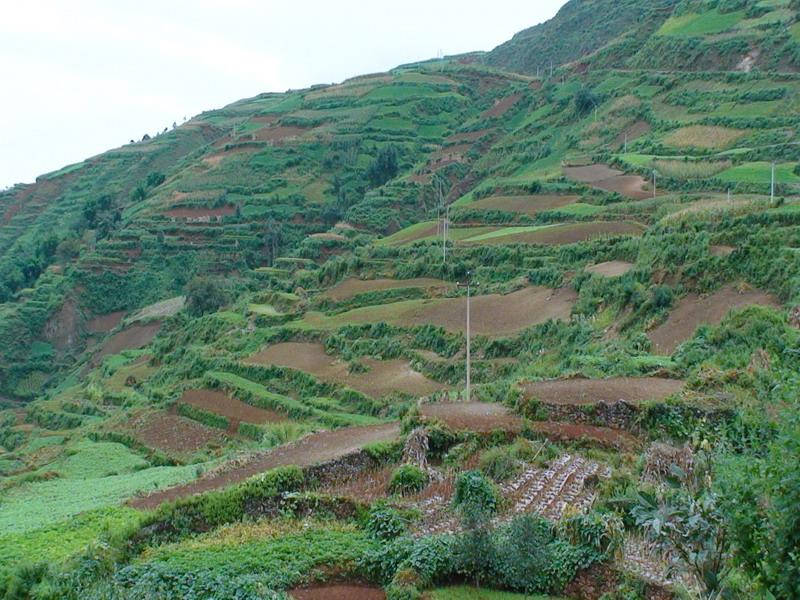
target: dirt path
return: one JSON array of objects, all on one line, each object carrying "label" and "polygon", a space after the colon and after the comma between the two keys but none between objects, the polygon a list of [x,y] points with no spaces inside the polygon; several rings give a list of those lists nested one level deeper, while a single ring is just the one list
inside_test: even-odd
[{"label": "dirt path", "polygon": [[740,292],[735,286],[729,285],[708,296],[700,296],[696,294],[690,294],[680,299],[669,315],[666,321],[648,333],[653,346],[653,353],[664,355],[671,355],[680,344],[691,338],[698,327],[703,324],[716,325],[720,323],[730,310],[743,308],[752,305],[779,307],[780,303],[777,298],[770,294],[759,290],[745,290]]},{"label": "dirt path", "polygon": [[395,423],[363,427],[357,427],[314,433],[294,442],[257,455],[243,463],[231,463],[231,469],[213,473],[194,482],[159,491],[147,496],[132,499],[129,504],[135,508],[148,510],[153,509],[164,502],[221,488],[244,481],[250,477],[274,468],[291,465],[303,467],[334,460],[351,453],[370,443],[394,440],[399,436],[399,425]]},{"label": "dirt path", "polygon": [[649,378],[637,378],[620,377],[605,379],[592,379],[576,378],[526,383],[522,388],[527,396],[549,404],[562,404],[581,405],[602,402],[611,403],[622,400],[632,403],[637,403],[652,400],[662,400],[668,396],[679,391],[684,385],[682,381],[671,379],[653,377]]}]

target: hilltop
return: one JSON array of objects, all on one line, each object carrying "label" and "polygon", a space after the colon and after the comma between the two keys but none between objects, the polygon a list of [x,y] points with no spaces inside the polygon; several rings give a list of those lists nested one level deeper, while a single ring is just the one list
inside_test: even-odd
[{"label": "hilltop", "polygon": [[[797,0],[620,2],[571,0],[553,20],[521,32],[493,51],[424,62],[308,89],[263,94],[197,115],[181,126],[88,159],[0,193],[0,589],[9,597],[140,598],[282,597],[385,597],[471,598],[465,588],[434,589],[455,582],[574,598],[668,598],[686,589],[709,595],[724,587],[740,597],[790,597],[798,592],[794,474],[799,436],[796,392],[800,370],[800,5]],[[467,278],[471,282],[472,398],[465,399]],[[704,556],[678,576],[669,568],[687,548]]]}]

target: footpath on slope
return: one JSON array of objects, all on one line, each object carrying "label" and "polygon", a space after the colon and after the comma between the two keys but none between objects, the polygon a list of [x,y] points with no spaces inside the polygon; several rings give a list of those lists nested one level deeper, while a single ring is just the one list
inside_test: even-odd
[{"label": "footpath on slope", "polygon": [[255,456],[244,463],[199,479],[193,482],[158,491],[146,496],[135,498],[129,501],[129,505],[135,508],[148,510],[153,509],[165,502],[225,487],[245,480],[255,475],[277,467],[293,465],[305,467],[334,460],[356,451],[366,445],[374,442],[389,441],[398,437],[400,429],[398,423],[391,423],[364,427],[356,427],[313,433],[294,442]]}]

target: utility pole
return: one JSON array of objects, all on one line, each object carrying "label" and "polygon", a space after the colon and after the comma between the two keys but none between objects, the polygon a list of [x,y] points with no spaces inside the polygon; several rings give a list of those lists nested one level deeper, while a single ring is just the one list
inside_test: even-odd
[{"label": "utility pole", "polygon": [[657,173],[655,169],[653,171],[653,197],[655,200],[657,193]]},{"label": "utility pole", "polygon": [[466,287],[467,291],[466,314],[466,389],[465,391],[466,395],[465,402],[471,402],[471,337],[470,308],[472,277],[472,271],[467,271],[466,276],[466,281],[457,285],[460,287]]},{"label": "utility pole", "polygon": [[775,191],[775,174],[776,164],[773,160],[771,167],[771,177],[770,198],[770,202],[774,201]]},{"label": "utility pole", "polygon": [[730,188],[728,188],[727,193],[727,199],[729,203],[732,201],[731,196],[731,192]]},{"label": "utility pole", "polygon": [[629,133],[625,132],[624,143],[624,153],[627,154],[628,150],[628,134]]},{"label": "utility pole", "polygon": [[445,208],[445,213],[443,224],[443,262],[446,263],[447,255],[447,237],[449,226],[449,204]]}]

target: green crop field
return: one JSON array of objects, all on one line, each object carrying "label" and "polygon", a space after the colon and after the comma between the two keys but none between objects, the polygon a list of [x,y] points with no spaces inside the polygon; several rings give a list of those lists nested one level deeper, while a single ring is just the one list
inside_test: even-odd
[{"label": "green crop field", "polygon": [[673,17],[666,21],[658,31],[657,35],[670,36],[683,36],[687,37],[720,33],[729,30],[745,18],[745,11],[737,11],[722,13],[715,10],[702,13],[688,13],[679,17]]}]

